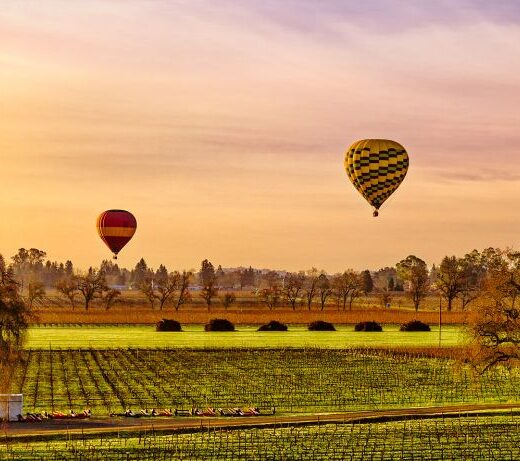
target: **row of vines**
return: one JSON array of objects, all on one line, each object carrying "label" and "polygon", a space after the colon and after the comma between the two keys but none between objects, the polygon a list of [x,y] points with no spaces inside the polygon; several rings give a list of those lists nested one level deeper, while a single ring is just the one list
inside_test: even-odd
[{"label": "row of vines", "polygon": [[469,417],[463,418],[401,421],[384,423],[346,424],[326,424],[310,426],[282,426],[265,429],[210,430],[192,433],[175,433],[167,435],[157,435],[149,431],[117,437],[87,439],[79,437],[66,440],[29,443],[12,442],[0,451],[0,460],[15,460],[19,459],[50,460],[72,459],[83,460],[193,460],[197,459],[214,460],[367,460],[460,460],[485,459],[520,460],[520,416]]},{"label": "row of vines", "polygon": [[224,349],[204,350],[180,349],[64,349],[60,350],[29,350],[16,371],[11,391],[23,393],[25,411],[61,410],[91,408],[94,415],[105,415],[131,408],[169,408],[257,406],[261,408],[275,407],[278,412],[302,412],[341,411],[468,403],[519,401],[520,371],[500,368],[481,376],[474,374],[469,366],[459,365],[448,359],[424,357],[387,351],[310,349]]}]

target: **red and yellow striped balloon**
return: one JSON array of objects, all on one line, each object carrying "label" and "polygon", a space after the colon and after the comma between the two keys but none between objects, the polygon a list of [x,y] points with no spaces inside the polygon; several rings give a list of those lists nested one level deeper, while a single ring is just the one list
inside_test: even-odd
[{"label": "red and yellow striped balloon", "polygon": [[107,210],[100,214],[97,219],[97,226],[98,234],[108,247],[114,254],[114,259],[117,259],[117,255],[121,250],[130,240],[133,236],[137,227],[137,223],[135,218],[130,212],[123,210]]}]

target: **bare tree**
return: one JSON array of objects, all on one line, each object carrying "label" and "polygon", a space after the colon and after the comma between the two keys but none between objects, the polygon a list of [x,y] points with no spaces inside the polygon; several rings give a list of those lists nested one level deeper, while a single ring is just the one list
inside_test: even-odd
[{"label": "bare tree", "polygon": [[185,269],[182,273],[178,273],[178,297],[175,306],[175,310],[178,311],[180,307],[184,304],[188,303],[191,299],[191,295],[189,289],[190,281],[193,275],[193,271],[185,271]]},{"label": "bare tree", "polygon": [[106,287],[108,288],[102,293],[102,298],[105,309],[106,310],[108,311],[114,304],[121,295],[121,291],[117,289],[110,288]]},{"label": "bare tree", "polygon": [[76,297],[79,293],[77,280],[73,277],[64,277],[55,282],[55,287],[58,292],[68,299],[73,309],[75,308],[75,301]]},{"label": "bare tree", "polygon": [[276,285],[271,286],[273,287],[268,287],[263,289],[259,291],[258,295],[267,306],[271,310],[279,304],[282,294],[281,289]]},{"label": "bare tree", "polygon": [[376,288],[376,293],[382,307],[385,307],[389,306],[392,300],[392,293],[388,287],[386,286],[385,286],[381,288]]},{"label": "bare tree", "polygon": [[312,303],[317,294],[317,287],[318,279],[320,274],[316,268],[313,268],[307,271],[304,285],[304,293],[308,310],[311,310]]},{"label": "bare tree", "polygon": [[289,273],[285,275],[282,291],[283,296],[291,306],[294,311],[296,309],[296,305],[302,294],[305,280],[305,274],[301,272],[299,273]]},{"label": "bare tree", "polygon": [[347,302],[349,302],[349,308],[351,311],[354,300],[362,294],[363,284],[360,275],[351,269],[346,271],[333,277],[332,284],[333,294],[337,302],[338,308],[340,304],[345,311]]},{"label": "bare tree", "polygon": [[487,274],[482,293],[482,302],[476,307],[470,330],[478,351],[474,358],[476,364],[483,372],[500,363],[506,363],[511,365],[520,363],[520,307],[517,302],[520,297],[520,253],[504,251],[502,255],[504,264],[490,268]]},{"label": "bare tree", "polygon": [[159,302],[160,311],[162,310],[166,303],[171,299],[172,299],[179,285],[180,274],[175,272],[162,278],[157,282],[156,287],[157,295],[156,293],[156,298]]},{"label": "bare tree", "polygon": [[332,292],[331,284],[326,274],[324,273],[319,275],[318,280],[316,285],[320,302],[321,309],[323,312],[327,299],[331,296]]},{"label": "bare tree", "polygon": [[84,304],[85,310],[88,310],[91,302],[96,296],[101,296],[106,289],[105,277],[103,273],[95,270],[96,269],[89,269],[88,274],[81,276],[81,275],[76,277],[78,289],[84,299]]},{"label": "bare tree", "polygon": [[157,295],[155,291],[154,281],[150,278],[146,278],[138,284],[138,288],[143,294],[150,304],[152,309],[154,309],[156,300],[157,300]]}]

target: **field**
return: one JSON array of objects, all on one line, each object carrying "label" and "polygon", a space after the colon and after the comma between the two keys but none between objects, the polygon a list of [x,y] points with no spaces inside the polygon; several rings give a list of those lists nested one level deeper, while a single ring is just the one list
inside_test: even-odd
[{"label": "field", "polygon": [[[195,348],[276,347],[317,347],[336,348],[359,347],[431,347],[439,345],[439,334],[438,327],[432,327],[432,332],[399,332],[399,325],[384,325],[384,331],[375,333],[365,332],[355,332],[352,326],[339,325],[336,332],[311,332],[301,325],[291,325],[287,332],[257,332],[257,326],[240,325],[235,332],[205,332],[201,325],[186,325],[183,332],[156,332],[154,327],[149,325],[103,326],[84,326],[80,325],[75,326],[31,327],[28,332],[27,348],[88,348],[131,347],[138,348],[191,347]],[[465,334],[460,326],[444,326],[442,330],[441,341],[442,346],[451,347],[464,344]]]},{"label": "field", "polygon": [[399,408],[467,403],[518,402],[520,383],[520,370],[501,369],[481,376],[473,374],[469,365],[458,365],[450,359],[428,357],[385,350],[303,349],[264,348],[230,349],[93,349],[27,350],[26,361],[16,371],[12,385],[12,392],[23,392],[26,411],[61,410],[91,408],[95,415],[101,416],[130,407],[134,409],[160,407],[172,408],[258,406],[262,408],[276,407],[278,413],[300,413],[346,411],[366,409]]},{"label": "field", "polygon": [[[234,307],[227,310],[217,306],[213,307],[210,311],[202,307],[185,307],[177,311],[170,308],[162,310],[157,309],[153,310],[148,306],[117,306],[107,311],[101,308],[93,308],[86,311],[80,308],[73,309],[69,307],[48,307],[35,309],[31,324],[36,325],[63,324],[154,324],[163,318],[175,319],[183,324],[206,324],[211,319],[217,317],[228,319],[237,325],[261,325],[274,319],[290,325],[299,324],[307,324],[316,320],[325,320],[336,325],[352,325],[362,321],[373,320],[386,324],[401,324],[416,319],[431,325],[439,324],[439,311],[417,311],[406,309],[391,309],[369,308],[341,311],[329,307],[323,311],[315,309],[311,310],[302,309],[278,308],[271,310],[265,308],[255,308],[248,306],[241,308]],[[470,313],[458,311],[442,312],[442,324],[462,324],[466,322]]]},{"label": "field", "polygon": [[46,460],[58,459],[97,460],[183,460],[192,459],[235,460],[291,460],[295,459],[310,460],[454,460],[485,459],[520,460],[520,417],[515,415],[505,416],[475,416],[463,418],[440,418],[424,420],[396,421],[383,423],[339,424],[326,424],[296,427],[281,426],[263,429],[210,430],[191,433],[175,433],[167,435],[157,435],[150,431],[144,431],[137,434],[88,439],[68,437],[67,441],[48,441],[29,444],[24,442],[12,442],[0,455],[0,459],[23,459]]}]

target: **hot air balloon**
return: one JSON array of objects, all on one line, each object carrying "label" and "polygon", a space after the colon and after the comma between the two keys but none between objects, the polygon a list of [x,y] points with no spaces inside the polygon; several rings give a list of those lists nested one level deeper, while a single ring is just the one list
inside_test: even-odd
[{"label": "hot air balloon", "polygon": [[408,154],[402,145],[394,141],[382,139],[365,139],[353,143],[345,154],[344,164],[347,175],[354,186],[375,210],[373,214],[377,218],[379,208],[383,203],[399,186],[406,175],[409,164]]},{"label": "hot air balloon", "polygon": [[117,259],[117,255],[121,250],[130,240],[136,231],[137,225],[135,217],[129,211],[113,209],[105,211],[98,216],[97,221],[97,226],[98,234],[108,247],[114,254],[114,259]]}]

